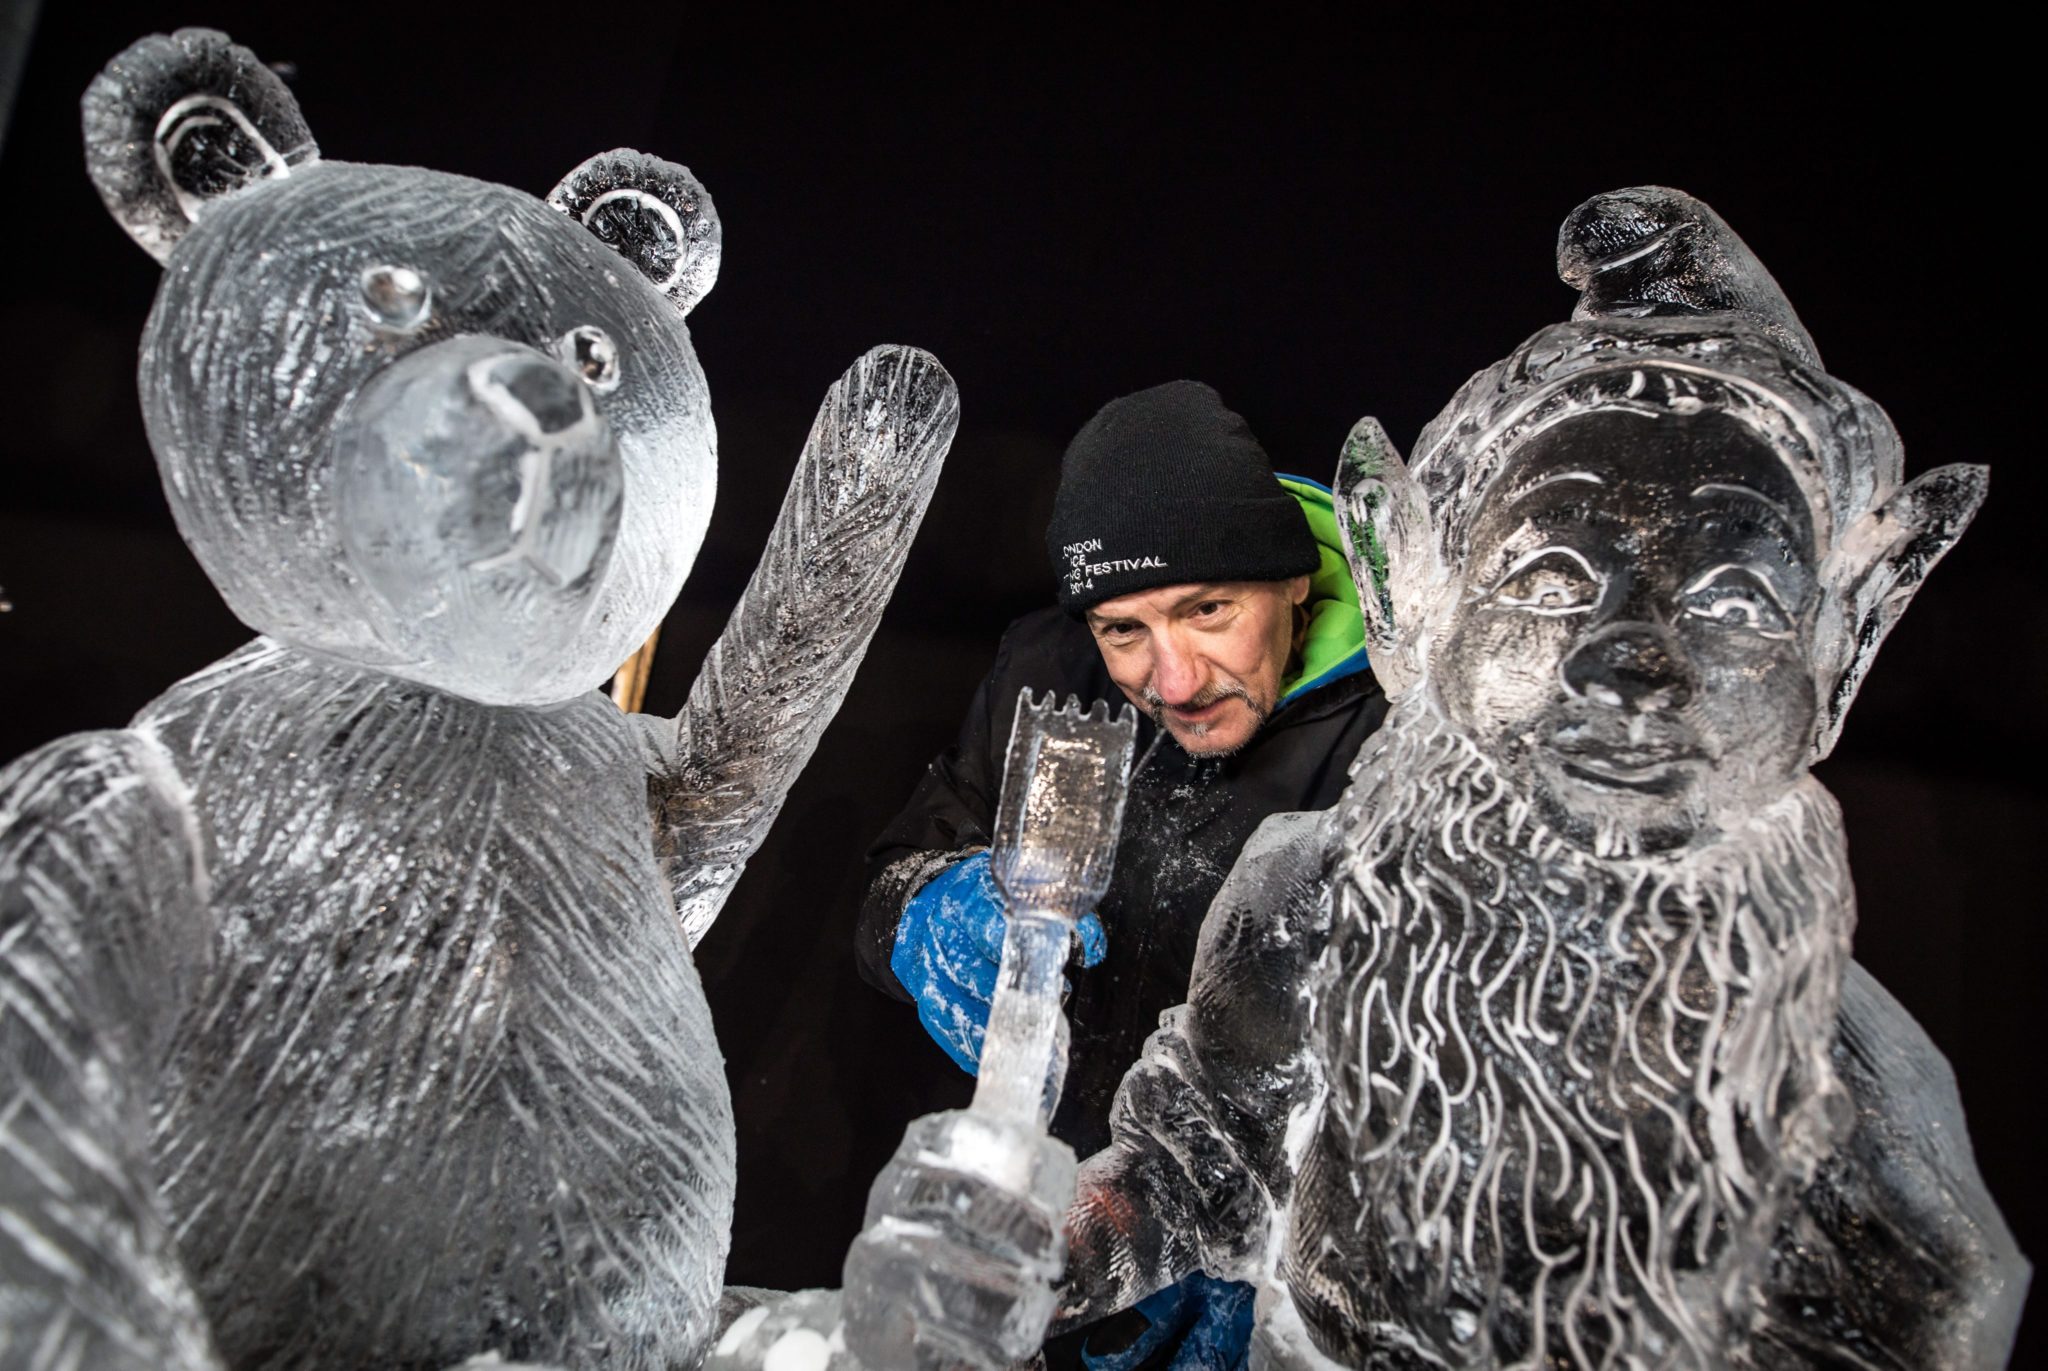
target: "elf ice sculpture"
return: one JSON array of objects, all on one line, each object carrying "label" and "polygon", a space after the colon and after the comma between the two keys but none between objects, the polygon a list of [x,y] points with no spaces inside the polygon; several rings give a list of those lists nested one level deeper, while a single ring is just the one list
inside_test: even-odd
[{"label": "elf ice sculpture", "polygon": [[1881,409],[1829,375],[1771,277],[1711,210],[1677,191],[1643,187],[1590,200],[1562,228],[1559,270],[1583,294],[1573,322],[1544,330],[1463,387],[1404,466],[1370,419],[1353,432],[1339,481],[1377,669],[1397,704],[1334,811],[1274,819],[1253,841],[1207,918],[1188,1005],[1170,1014],[1118,1096],[1114,1145],[1084,1165],[1070,1222],[1063,1314],[1086,1319],[1126,1305],[1194,1269],[1261,1283],[1252,1362],[1269,1367],[1997,1367],[2009,1351],[2029,1272],[1974,1168],[1952,1075],[1918,1025],[1849,958],[1854,903],[1839,812],[1806,768],[1829,750],[1880,641],[1983,498],[1982,468],[1944,467],[1903,485],[1899,439]]},{"label": "elf ice sculpture", "polygon": [[683,168],[629,151],[593,157],[543,201],[452,174],[321,161],[292,99],[269,70],[217,33],[146,38],[111,63],[84,100],[89,170],[116,219],[166,267],[140,356],[144,413],[179,530],[256,642],[171,689],[126,729],[63,739],[0,771],[0,1363],[41,1367],[441,1367],[487,1351],[587,1367],[694,1366],[712,1332],[730,1218],[733,1166],[729,1097],[689,946],[709,923],[847,688],[927,501],[958,418],[951,379],[924,353],[876,349],[827,395],[765,558],[677,720],[625,716],[593,691],[663,617],[697,551],[713,498],[714,438],[707,391],[683,318],[716,276],[720,231],[708,197]]}]

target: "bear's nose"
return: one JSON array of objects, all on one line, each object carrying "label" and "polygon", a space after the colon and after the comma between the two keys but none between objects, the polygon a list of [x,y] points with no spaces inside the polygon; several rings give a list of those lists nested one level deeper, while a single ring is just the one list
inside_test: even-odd
[{"label": "bear's nose", "polygon": [[514,353],[495,359],[472,371],[472,381],[488,404],[504,413],[507,399],[530,416],[532,431],[538,435],[555,435],[569,431],[595,414],[587,386],[565,367],[537,354]]}]

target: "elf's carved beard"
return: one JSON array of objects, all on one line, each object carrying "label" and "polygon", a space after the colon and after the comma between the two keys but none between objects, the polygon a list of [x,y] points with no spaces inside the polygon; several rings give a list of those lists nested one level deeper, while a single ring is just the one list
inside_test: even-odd
[{"label": "elf's carved beard", "polygon": [[1845,1099],[1828,1062],[1854,910],[1836,806],[1819,784],[1803,777],[1745,828],[1709,845],[1650,858],[1595,858],[1542,827],[1486,759],[1417,691],[1391,715],[1340,810],[1332,866],[1333,934],[1314,979],[1314,1034],[1330,1093],[1297,1186],[1287,1265],[1295,1300],[1324,1351],[1352,1365],[1407,1364],[1396,1345],[1423,1354],[1415,1365],[1723,1365],[1743,1334],[1739,1294],[1760,1270],[1783,1204],[1833,1144]]}]

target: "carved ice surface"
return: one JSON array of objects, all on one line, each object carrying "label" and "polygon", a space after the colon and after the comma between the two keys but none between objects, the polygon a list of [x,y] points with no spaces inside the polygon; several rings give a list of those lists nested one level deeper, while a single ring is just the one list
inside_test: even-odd
[{"label": "carved ice surface", "polygon": [[2011,1345],[2028,1272],[1971,1162],[1952,1079],[1920,1029],[1848,960],[1854,903],[1838,809],[1805,769],[1829,749],[1881,638],[1983,498],[1982,468],[1943,468],[1904,484],[1898,439],[1881,409],[1825,372],[1771,278],[1713,212],[1677,192],[1647,186],[1591,200],[1566,221],[1559,267],[1584,293],[1575,322],[1546,330],[1464,387],[1404,464],[1369,419],[1350,440],[1337,484],[1376,668],[1396,703],[1336,809],[1262,827],[1206,918],[1188,1005],[1169,1014],[1118,1094],[1112,1147],[1085,1163],[1073,1214],[1062,1311],[1078,1320],[1125,1305],[1195,1269],[1263,1282],[1255,1366],[1999,1366]]},{"label": "carved ice surface", "polygon": [[204,909],[201,860],[173,770],[140,738],[123,732],[67,738],[0,770],[0,1158],[0,1364],[31,1367],[204,1368],[215,1366],[208,1331],[149,1179],[145,1123],[156,1044],[208,971],[214,947]]},{"label": "carved ice surface", "polygon": [[635,152],[593,158],[556,189],[559,209],[509,189],[419,169],[321,163],[276,78],[219,34],[188,30],[131,47],[87,94],[88,165],[115,216],[168,267],[142,348],[144,412],[179,529],[257,641],[166,691],[125,730],[63,739],[0,772],[0,1359],[29,1367],[441,1367],[497,1354],[579,1367],[693,1367],[714,1331],[734,1184],[730,1098],[688,942],[710,923],[845,692],[907,552],[958,418],[951,378],[915,349],[876,348],[827,394],[763,563],[677,721],[626,717],[594,691],[661,618],[698,548],[713,491],[710,404],[681,313],[710,287],[719,235],[709,198],[684,169]]},{"label": "carved ice surface", "polygon": [[994,1371],[1026,1359],[1038,1348],[1055,1308],[1052,1287],[1065,1257],[1061,1219],[1074,1193],[1076,1163],[1070,1148],[1031,1124],[973,1107],[926,1116],[915,1121],[870,1191],[865,1228],[846,1258],[844,1299],[845,1343],[871,1371],[976,1367]]},{"label": "carved ice surface", "polygon": [[188,29],[138,40],[109,64],[83,97],[83,128],[88,170],[111,215],[160,263],[211,202],[237,188],[286,173],[319,157],[318,149],[296,103],[280,78],[253,54],[207,29]]},{"label": "carved ice surface", "polygon": [[1060,1007],[1062,975],[1078,920],[1098,903],[1109,885],[1135,745],[1136,713],[1128,704],[1115,714],[1100,700],[1084,711],[1075,697],[1058,710],[1052,693],[1035,703],[1028,688],[1020,692],[993,827],[991,873],[1004,898],[1006,926],[996,988],[980,1060],[973,1108],[1045,1129],[1054,1113],[1064,1076],[1068,1028]]},{"label": "carved ice surface", "polygon": [[1334,923],[1314,990],[1311,1038],[1330,1092],[1296,1184],[1284,1276],[1316,1341],[1341,1361],[1368,1363],[1405,1339],[1472,1362],[1595,1361],[1610,1352],[1659,1364],[1708,1365],[1744,1340],[1743,1313],[1720,1292],[1730,1276],[1745,1305],[1787,1201],[1833,1145],[1847,1105],[1826,1058],[1847,945],[1847,879],[1833,803],[1809,780],[1756,814],[1750,827],[1681,858],[1606,859],[1560,842],[1470,739],[1417,700],[1390,721],[1388,745],[1362,775],[1334,876]]},{"label": "carved ice surface", "polygon": [[190,819],[203,836],[220,960],[165,1053],[153,1096],[152,1173],[224,1352],[233,1364],[446,1359],[491,1348],[575,1361],[609,1343],[618,1365],[656,1365],[664,1350],[701,1344],[717,1294],[733,1189],[730,1106],[707,1007],[648,842],[644,789],[629,720],[593,693],[546,712],[506,711],[261,642],[171,690],[135,722],[191,786]]},{"label": "carved ice surface", "polygon": [[1005,901],[1006,937],[972,1107],[917,1119],[871,1189],[866,1224],[845,1261],[845,1344],[868,1367],[1005,1367],[1033,1354],[1055,1309],[1051,1286],[1065,1258],[1061,1217],[1074,1195],[1073,1151],[1046,1133],[1064,1072],[1066,1023],[1060,1009],[1061,979],[1076,921],[1107,889],[1125,802],[1136,735],[1136,712],[1070,698],[1062,709],[1052,693],[1036,702],[1028,689],[1019,694],[994,825],[990,864]]},{"label": "carved ice surface", "polygon": [[646,154],[622,149],[590,157],[550,192],[547,203],[588,227],[595,236],[629,259],[661,292],[686,312],[712,288],[722,259],[722,229],[706,191],[692,179],[674,177],[672,165]]},{"label": "carved ice surface", "polygon": [[843,699],[902,568],[902,561],[938,480],[941,461],[960,420],[957,389],[936,360],[912,349],[881,348],[860,359],[822,405],[759,566],[694,682],[684,710],[675,721],[643,718],[657,837],[680,920],[693,945],[707,931]]}]

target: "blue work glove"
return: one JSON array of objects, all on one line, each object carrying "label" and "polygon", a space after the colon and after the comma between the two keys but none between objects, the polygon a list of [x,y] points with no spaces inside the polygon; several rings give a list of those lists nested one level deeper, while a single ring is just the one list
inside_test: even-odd
[{"label": "blue work glove", "polygon": [[[920,888],[907,904],[899,922],[890,965],[899,983],[912,997],[925,1030],[965,1072],[976,1075],[997,978],[1006,923],[1002,898],[991,873],[989,853],[981,852],[950,865]],[[1098,965],[1106,951],[1106,935],[1099,917],[1091,910],[1077,924],[1083,967]]]},{"label": "blue work glove", "polygon": [[1147,1319],[1150,1326],[1129,1345],[1114,1352],[1100,1353],[1084,1346],[1080,1358],[1089,1371],[1133,1371],[1165,1348],[1174,1348],[1167,1371],[1246,1371],[1254,1317],[1254,1290],[1249,1284],[1215,1279],[1198,1270],[1179,1282],[1153,1294],[1132,1308]]}]

